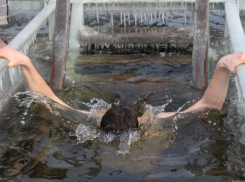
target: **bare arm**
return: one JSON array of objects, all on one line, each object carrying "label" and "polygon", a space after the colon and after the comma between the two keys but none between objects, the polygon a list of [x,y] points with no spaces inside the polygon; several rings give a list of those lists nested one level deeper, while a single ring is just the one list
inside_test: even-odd
[{"label": "bare arm", "polygon": [[[236,67],[240,64],[245,63],[245,52],[241,50],[241,52],[236,53],[225,56],[221,58],[218,62],[213,76],[209,85],[204,94],[203,98],[195,104],[186,110],[181,113],[185,113],[190,112],[204,108],[210,107],[211,108],[220,110],[221,109],[226,97],[228,88],[230,74],[232,74],[237,75],[236,71]],[[160,118],[165,118],[174,115],[174,113],[170,113],[166,114],[164,113],[160,113],[156,116]]]},{"label": "bare arm", "polygon": [[10,68],[18,66],[21,66],[22,71],[26,80],[28,88],[30,91],[39,92],[50,98],[55,101],[65,106],[69,107],[69,106],[57,97],[39,74],[32,64],[30,59],[25,55],[8,46],[4,47],[5,48],[0,49],[0,57],[4,57],[8,59],[9,63],[8,61],[7,67]]}]

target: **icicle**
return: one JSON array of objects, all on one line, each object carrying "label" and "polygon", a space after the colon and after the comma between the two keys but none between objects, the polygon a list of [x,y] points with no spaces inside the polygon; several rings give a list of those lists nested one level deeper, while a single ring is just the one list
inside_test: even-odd
[{"label": "icicle", "polygon": [[190,21],[192,21],[192,11],[190,11]]},{"label": "icicle", "polygon": [[165,44],[165,53],[168,49],[168,44]]},{"label": "icicle", "polygon": [[156,12],[154,10],[154,14],[153,12],[154,15],[155,20],[156,18]]},{"label": "icicle", "polygon": [[120,13],[120,19],[122,25],[122,10]]},{"label": "icicle", "polygon": [[112,11],[111,16],[112,27],[114,27],[113,17],[113,13]]},{"label": "icicle", "polygon": [[144,13],[145,20],[146,22],[146,13]]},{"label": "icicle", "polygon": [[18,66],[19,70],[19,74],[22,75],[22,71],[20,66]]},{"label": "icicle", "polygon": [[98,3],[96,3],[96,8],[97,20],[98,25],[99,23],[99,16]]},{"label": "icicle", "polygon": [[212,3],[213,7],[213,11],[214,9],[214,3]]},{"label": "icicle", "polygon": [[186,27],[186,10],[184,10],[184,15],[185,25]]},{"label": "icicle", "polygon": [[156,45],[157,50],[159,50],[160,44],[159,43],[157,44]]},{"label": "icicle", "polygon": [[2,91],[3,87],[3,80],[2,82],[3,78],[3,75],[1,73],[1,75],[0,78],[1,76],[0,81],[0,88]]},{"label": "icicle", "polygon": [[135,26],[137,29],[137,13],[134,13],[135,21]]},{"label": "icicle", "polygon": [[128,16],[129,26],[130,24],[130,12],[128,12]]},{"label": "icicle", "polygon": [[9,68],[9,75],[11,82],[12,86],[14,84],[14,80],[15,68]]},{"label": "icicle", "polygon": [[126,13],[125,12],[123,13],[124,17],[124,26],[126,29],[126,19],[125,15]]},{"label": "icicle", "polygon": [[170,11],[170,16],[172,22],[172,11]]},{"label": "icicle", "polygon": [[164,24],[164,13],[165,15],[164,11],[162,14],[162,19]]},{"label": "icicle", "polygon": [[141,20],[141,24],[143,24],[142,15],[142,13],[140,13]]},{"label": "icicle", "polygon": [[151,25],[153,22],[153,15],[154,14],[150,13],[151,17]]},{"label": "icicle", "polygon": [[1,72],[0,79],[0,83],[1,91],[3,88],[3,79],[5,78],[6,68],[7,67],[4,67]]}]

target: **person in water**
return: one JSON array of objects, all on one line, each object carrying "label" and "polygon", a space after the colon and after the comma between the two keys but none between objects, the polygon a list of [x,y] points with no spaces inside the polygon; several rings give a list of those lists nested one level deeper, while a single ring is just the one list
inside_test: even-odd
[{"label": "person in water", "polygon": [[[221,110],[221,109],[226,97],[228,88],[230,73],[236,75],[236,67],[240,64],[245,63],[245,51],[240,52],[224,56],[218,62],[214,73],[210,83],[203,96],[202,99],[186,110],[180,113],[186,113],[201,110],[206,108],[210,108],[214,109]],[[3,47],[5,48],[0,49],[0,57],[4,57],[8,59],[7,67],[10,68],[18,66],[21,66],[22,71],[26,80],[28,89],[35,92],[41,93],[47,97],[60,104],[70,108],[69,106],[56,96],[37,71],[34,67],[31,61],[27,56],[8,46]],[[137,128],[142,123],[150,121],[153,117],[151,112],[146,112],[141,118],[137,118],[136,114],[134,112],[130,107],[126,106],[116,106],[106,111],[102,118],[100,125],[100,129],[107,131],[123,131],[130,128]],[[156,118],[166,118],[174,115],[176,113],[172,112],[170,113],[160,113],[156,115]],[[78,110],[84,114],[88,114],[91,112]]]}]

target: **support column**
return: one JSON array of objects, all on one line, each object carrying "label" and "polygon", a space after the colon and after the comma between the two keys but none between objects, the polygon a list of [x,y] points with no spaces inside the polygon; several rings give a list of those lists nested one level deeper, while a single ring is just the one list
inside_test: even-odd
[{"label": "support column", "polygon": [[84,26],[84,7],[82,3],[73,3],[72,6],[71,20],[70,29],[69,44],[69,48],[80,48],[79,36],[81,27]]},{"label": "support column", "polygon": [[67,49],[68,45],[69,27],[70,6],[70,1],[68,0],[57,0],[56,3],[55,23],[54,36],[53,47],[52,64],[52,68],[50,86],[51,88],[58,97],[60,97],[60,92],[62,89],[64,85],[65,76],[66,64]]},{"label": "support column", "polygon": [[195,9],[194,30],[194,38],[193,47],[192,64],[193,84],[196,89],[206,89],[208,83],[207,80],[208,80],[207,75],[208,57],[209,37],[209,0],[195,0]]}]

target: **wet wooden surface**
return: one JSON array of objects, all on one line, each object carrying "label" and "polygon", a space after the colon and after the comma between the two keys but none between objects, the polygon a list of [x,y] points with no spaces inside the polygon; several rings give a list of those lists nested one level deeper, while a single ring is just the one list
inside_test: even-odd
[{"label": "wet wooden surface", "polygon": [[195,88],[198,89],[205,89],[207,86],[207,69],[208,57],[209,37],[209,0],[196,0],[195,7],[194,33],[193,52],[192,61],[193,59],[193,66],[192,70],[193,74],[193,83]]},{"label": "wet wooden surface", "polygon": [[69,29],[70,4],[70,0],[57,0],[56,5],[55,23],[54,36],[53,47],[52,64],[52,68],[50,84],[51,89],[53,90],[55,94],[59,97],[59,94],[62,89],[64,85],[66,65],[66,60],[68,43]]}]

